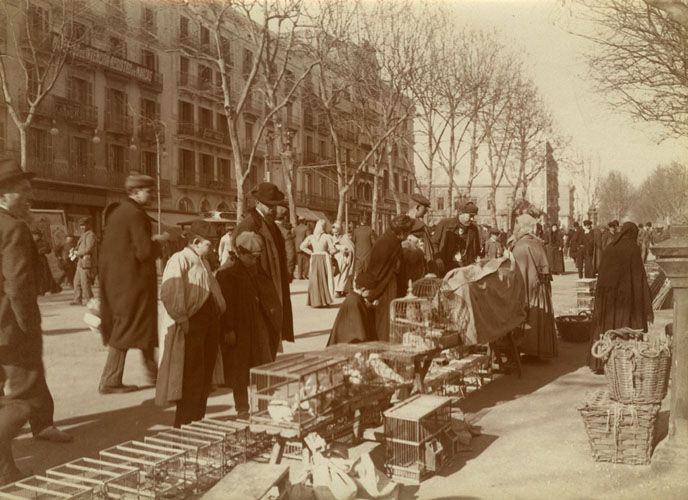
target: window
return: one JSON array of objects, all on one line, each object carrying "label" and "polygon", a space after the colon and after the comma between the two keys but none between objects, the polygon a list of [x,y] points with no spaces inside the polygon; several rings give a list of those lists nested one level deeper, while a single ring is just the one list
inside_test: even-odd
[{"label": "window", "polygon": [[152,69],[150,70],[157,71],[157,59],[155,53],[147,49],[141,49],[141,64],[147,68]]},{"label": "window", "polygon": [[304,192],[308,194],[313,192],[313,181],[312,174],[308,173],[305,175]]},{"label": "window", "polygon": [[408,185],[408,179],[405,177],[403,177],[402,182],[402,192],[405,194],[409,194]]},{"label": "window", "polygon": [[180,184],[195,184],[195,155],[194,151],[183,149],[179,149],[179,180]]},{"label": "window", "polygon": [[83,24],[76,21],[72,21],[69,27],[69,37],[73,42],[89,43],[89,31],[86,25]]},{"label": "window", "polygon": [[229,212],[229,207],[225,202],[221,202],[222,203],[218,204],[217,209],[219,212]]},{"label": "window", "polygon": [[193,130],[193,126],[195,122],[194,117],[194,108],[193,104],[183,101],[178,101],[178,119],[180,130],[178,131],[183,132],[182,128],[190,129]]},{"label": "window", "polygon": [[180,38],[181,39],[183,39],[188,38],[189,34],[189,19],[183,16],[180,16],[179,32]]},{"label": "window", "polygon": [[50,136],[46,130],[41,129],[31,128],[28,135],[27,153],[29,157],[35,161],[43,163],[52,161],[52,145]]},{"label": "window", "polygon": [[220,44],[223,56],[226,64],[231,64],[232,60],[231,55],[231,45],[229,40],[227,37],[220,35]]},{"label": "window", "polygon": [[328,157],[327,152],[327,146],[325,141],[321,139],[320,144],[320,155],[323,159]]},{"label": "window", "polygon": [[189,84],[189,70],[190,66],[188,57],[180,56],[180,64],[179,85],[185,86]]},{"label": "window", "polygon": [[200,210],[203,214],[204,213],[210,212],[210,203],[205,199],[204,198],[201,202],[200,206]]},{"label": "window", "polygon": [[86,169],[92,167],[92,162],[93,158],[92,151],[92,144],[89,139],[78,137],[71,137],[70,140],[69,161],[71,166],[81,169]]},{"label": "window", "polygon": [[124,92],[117,89],[108,88],[106,92],[106,112],[110,115],[117,117],[126,116],[127,114],[127,94]]},{"label": "window", "polygon": [[310,158],[313,155],[313,138],[307,135],[306,140],[306,156],[309,157],[308,161],[310,161]]},{"label": "window", "polygon": [[91,105],[93,102],[93,86],[91,82],[77,77],[72,76],[68,78],[68,82],[67,96],[69,100],[76,101],[83,104]]},{"label": "window", "polygon": [[231,181],[231,164],[229,159],[223,158],[218,158],[219,175],[219,179],[221,182],[228,183]]},{"label": "window", "polygon": [[444,198],[442,197],[438,197],[436,201],[437,209],[438,210],[444,210]]},{"label": "window", "polygon": [[126,148],[122,145],[118,144],[109,144],[108,149],[107,168],[112,172],[123,173],[128,171],[128,157]]},{"label": "window", "polygon": [[209,29],[201,25],[200,30],[200,43],[202,47],[205,46],[209,46],[210,44],[210,33]]},{"label": "window", "polygon": [[250,147],[253,143],[253,123],[251,122],[247,122],[246,120],[245,125],[245,147]]},{"label": "window", "polygon": [[393,174],[394,185],[394,189],[397,193],[398,192],[400,187],[400,183],[399,174],[395,173],[396,174]]},{"label": "window", "polygon": [[203,107],[199,107],[199,123],[201,127],[209,129],[213,129],[213,114],[212,110]]},{"label": "window", "polygon": [[178,201],[178,209],[183,212],[189,213],[193,213],[194,211],[193,204],[192,202],[189,198],[186,197],[182,198]]},{"label": "window", "polygon": [[389,172],[386,170],[384,170],[383,173],[383,185],[382,187],[384,191],[385,191],[389,190],[390,186],[389,179]]},{"label": "window", "polygon": [[140,169],[142,174],[148,175],[152,177],[156,177],[157,171],[157,156],[156,152],[150,151],[143,151],[141,154],[141,162]]},{"label": "window", "polygon": [[142,26],[147,30],[151,32],[156,32],[156,25],[155,12],[150,8],[144,7],[142,14]]},{"label": "window", "polygon": [[213,82],[213,72],[211,68],[203,65],[199,65],[198,81],[199,85],[199,89],[203,90],[207,90],[212,86]]},{"label": "window", "polygon": [[326,194],[326,180],[322,177],[320,177],[319,182],[319,193],[321,196],[325,196]]},{"label": "window", "polygon": [[213,156],[206,154],[200,154],[200,166],[201,182],[207,185],[213,181],[214,181],[214,165]]},{"label": "window", "polygon": [[242,71],[245,76],[251,72],[253,65],[253,54],[249,49],[244,49],[243,54]]},{"label": "window", "polygon": [[150,120],[154,120],[159,119],[159,115],[158,106],[157,102],[153,100],[145,98],[141,98],[141,107],[140,112],[143,118]]},{"label": "window", "polygon": [[109,41],[109,49],[111,54],[116,56],[122,58],[126,59],[127,55],[126,44],[122,38],[110,36]]},{"label": "window", "polygon": [[228,126],[226,116],[224,113],[217,113],[216,117],[217,129],[223,136],[225,139],[229,137]]},{"label": "window", "polygon": [[49,12],[46,8],[30,3],[28,13],[28,23],[31,31],[30,36],[34,40],[43,36],[49,32],[50,21],[49,20]]}]

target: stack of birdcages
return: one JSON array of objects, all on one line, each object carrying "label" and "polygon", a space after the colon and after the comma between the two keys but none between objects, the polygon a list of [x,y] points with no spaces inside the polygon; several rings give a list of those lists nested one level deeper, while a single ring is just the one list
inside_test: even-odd
[{"label": "stack of birdcages", "polygon": [[441,469],[444,463],[456,453],[458,446],[458,437],[452,428],[452,398],[430,395],[417,395],[403,401],[384,413],[384,429],[386,452],[386,466],[389,473],[395,481],[417,484],[428,475]]},{"label": "stack of birdcages", "polygon": [[579,313],[586,311],[591,313],[594,309],[596,285],[597,281],[596,278],[582,278],[577,280],[577,286],[576,290],[577,294],[577,309]]},{"label": "stack of birdcages", "polygon": [[250,369],[251,424],[275,427],[291,431],[299,436],[316,429],[321,425],[327,425],[331,420],[344,416],[347,399],[347,390],[343,368],[347,361],[341,358],[331,359],[316,355],[299,353],[282,356],[273,362]]}]

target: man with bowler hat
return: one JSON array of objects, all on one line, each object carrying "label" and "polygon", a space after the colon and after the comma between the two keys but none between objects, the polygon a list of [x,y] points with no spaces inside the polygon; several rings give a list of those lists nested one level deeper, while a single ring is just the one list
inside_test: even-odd
[{"label": "man with bowler hat", "polygon": [[157,375],[157,365],[153,355],[158,337],[157,321],[158,317],[156,258],[160,256],[160,242],[168,239],[167,233],[153,235],[150,218],[144,208],[151,203],[154,196],[155,180],[148,175],[134,174],[127,177],[125,184],[128,198],[107,210],[99,268],[101,308],[101,327],[104,342],[108,345],[108,356],[103,371],[99,388],[101,394],[129,392],[139,389],[134,385],[123,385],[122,380],[127,349],[141,349],[149,383],[154,385]]},{"label": "man with bowler hat", "polygon": [[38,289],[38,252],[26,221],[29,216],[32,174],[22,171],[15,159],[0,160],[0,379],[3,383],[0,393],[0,486],[17,480],[23,475],[14,462],[11,445],[12,440],[26,422],[30,422],[33,434],[40,439],[65,442],[71,440],[70,436],[54,427],[52,419],[54,406],[46,381],[42,359],[42,336],[40,311],[37,303]]},{"label": "man with bowler hat", "polygon": [[430,233],[423,219],[428,212],[430,205],[430,200],[418,192],[410,196],[414,206],[409,210],[408,215],[414,220],[414,224],[410,234],[418,238],[422,241],[425,261],[428,271],[434,272],[434,251]]},{"label": "man with bowler hat", "polygon": [[73,285],[74,287],[74,298],[70,305],[82,305],[82,298],[87,303],[93,296],[92,287],[95,277],[97,267],[96,262],[96,236],[91,228],[91,224],[89,218],[82,218],[79,222],[79,226],[82,233],[75,248],[77,258],[76,267]]},{"label": "man with bowler hat", "polygon": [[260,236],[263,244],[260,259],[260,265],[273,282],[282,306],[283,320],[278,345],[281,350],[281,340],[294,342],[293,329],[293,320],[289,285],[290,281],[287,265],[287,257],[284,239],[275,221],[277,207],[284,202],[284,195],[274,184],[267,182],[262,182],[252,189],[251,194],[255,201],[255,207],[249,210],[234,232],[233,241],[241,234],[248,231],[253,232]]}]

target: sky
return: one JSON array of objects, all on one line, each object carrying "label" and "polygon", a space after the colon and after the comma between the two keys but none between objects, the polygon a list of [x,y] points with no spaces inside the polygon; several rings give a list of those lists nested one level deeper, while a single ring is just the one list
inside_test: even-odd
[{"label": "sky", "polygon": [[554,117],[555,122],[562,134],[571,138],[572,148],[579,154],[598,160],[602,175],[611,170],[622,170],[636,186],[659,164],[685,159],[688,152],[688,138],[661,141],[662,129],[657,125],[646,122],[637,122],[621,110],[612,109],[603,96],[595,91],[585,56],[591,47],[590,43],[571,33],[585,29],[584,22],[577,16],[570,0],[438,0],[450,13],[453,21],[460,27],[464,24],[479,28],[490,29],[495,28],[515,49],[522,48],[525,53],[527,71],[540,90]]}]

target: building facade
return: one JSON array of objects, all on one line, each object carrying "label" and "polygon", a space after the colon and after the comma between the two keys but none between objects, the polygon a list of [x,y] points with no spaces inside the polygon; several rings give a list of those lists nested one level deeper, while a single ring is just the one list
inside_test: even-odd
[{"label": "building facade", "polygon": [[[36,172],[34,207],[65,210],[71,231],[81,216],[91,216],[98,227],[104,207],[124,197],[123,181],[131,171],[138,171],[160,179],[162,223],[171,226],[208,211],[236,213],[236,178],[218,70],[202,56],[211,52],[214,40],[210,27],[179,4],[140,0],[106,0],[98,2],[81,1],[75,24],[81,36],[77,49],[72,52],[51,92],[40,105],[28,134],[27,169]],[[293,133],[296,164],[294,192],[298,212],[311,218],[325,216],[332,220],[337,210],[338,195],[333,163],[334,152],[328,131],[316,112],[305,105],[308,88],[303,86],[284,110],[284,122]],[[23,27],[13,37],[7,34],[17,26],[29,26],[37,33],[51,33],[59,21],[62,2],[54,0],[30,0],[29,7],[17,0],[5,0],[11,16],[0,20],[0,42],[10,53],[23,51],[30,36]],[[397,153],[398,162],[391,177],[386,167],[378,172],[382,213],[388,217],[394,210],[390,192],[397,189],[406,204],[412,190],[413,150],[408,148]],[[238,84],[251,66],[253,55],[242,21],[226,26],[226,44],[232,93],[240,91]],[[276,151],[268,135],[258,144],[252,170],[242,189],[246,192],[264,179],[285,187]],[[237,121],[243,153],[252,145],[265,106],[254,92]],[[370,209],[372,174],[361,172],[347,199],[351,221]],[[0,99],[0,155],[19,155],[19,134],[8,113],[7,107]],[[350,126],[350,133],[342,134],[342,154],[350,166],[367,151]],[[20,71],[8,72],[10,93],[21,103],[26,80]],[[307,61],[294,60],[294,72]],[[20,47],[12,45],[16,37]]]}]

